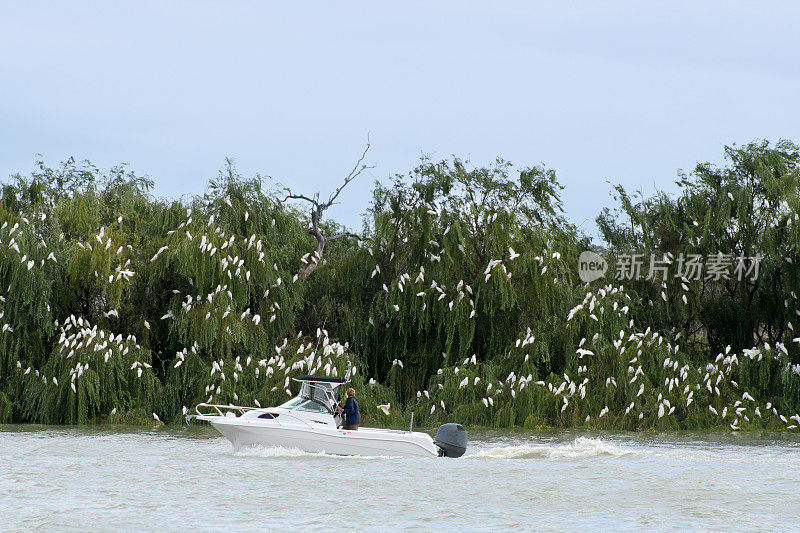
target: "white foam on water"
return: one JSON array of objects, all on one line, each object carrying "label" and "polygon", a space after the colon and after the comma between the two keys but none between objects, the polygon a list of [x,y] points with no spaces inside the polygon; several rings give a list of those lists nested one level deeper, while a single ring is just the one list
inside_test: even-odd
[{"label": "white foam on water", "polygon": [[295,448],[279,446],[271,446],[255,445],[243,447],[235,451],[234,454],[238,456],[249,457],[292,457],[305,456],[322,455],[320,454],[314,454]]},{"label": "white foam on water", "polygon": [[518,459],[533,458],[574,458],[608,456],[617,457],[639,453],[639,450],[624,447],[609,441],[597,438],[580,437],[570,442],[553,445],[518,445],[495,447],[479,451],[465,457],[474,458]]},{"label": "white foam on water", "polygon": [[361,460],[394,458],[391,456],[370,456],[348,455],[338,455],[319,452],[309,452],[301,450],[297,448],[278,446],[252,445],[234,451],[235,456],[248,457],[261,457],[265,458],[280,457],[313,457],[343,459],[361,459]]},{"label": "white foam on water", "polygon": [[[688,447],[683,445],[667,446],[643,446],[637,443],[624,443],[602,438],[581,436],[569,441],[553,443],[520,442],[522,443],[495,446],[485,442],[468,449],[462,460],[545,459],[616,458],[622,457],[635,458],[665,458],[682,462],[704,462],[770,464],[779,465],[783,467],[800,467],[800,454],[794,453],[781,455],[770,453],[743,453],[694,447]],[[393,456],[377,456],[337,455],[319,452],[309,452],[294,448],[279,446],[253,445],[233,451],[234,455],[240,457],[283,458],[299,457],[350,460],[400,460],[408,458]],[[230,453],[230,444],[221,438],[221,442],[215,448],[223,453]]]}]

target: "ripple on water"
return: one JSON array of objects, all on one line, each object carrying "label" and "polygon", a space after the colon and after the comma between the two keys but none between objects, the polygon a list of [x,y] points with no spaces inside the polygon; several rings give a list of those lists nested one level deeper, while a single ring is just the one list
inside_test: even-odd
[{"label": "ripple on water", "polygon": [[331,456],[278,447],[250,447],[235,452],[228,441],[207,428],[52,428],[3,426],[0,435],[0,528],[135,530],[222,529],[248,530],[279,529],[340,529],[346,522],[357,524],[357,529],[553,529],[786,529],[800,513],[800,449],[797,438],[772,435],[648,434],[566,431],[539,432],[471,430],[468,453],[462,459],[435,459]]}]

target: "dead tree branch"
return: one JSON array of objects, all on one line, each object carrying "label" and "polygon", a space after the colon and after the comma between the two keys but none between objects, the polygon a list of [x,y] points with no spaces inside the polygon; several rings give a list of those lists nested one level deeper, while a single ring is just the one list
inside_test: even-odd
[{"label": "dead tree branch", "polygon": [[302,200],[311,204],[309,233],[317,239],[317,248],[309,261],[304,260],[300,267],[300,275],[302,279],[307,278],[316,268],[322,260],[325,247],[328,242],[345,237],[352,237],[360,240],[361,237],[353,233],[345,232],[330,236],[323,235],[320,225],[324,212],[333,205],[340,194],[348,184],[358,177],[364,170],[375,167],[363,163],[371,144],[368,135],[366,147],[350,173],[344,178],[344,182],[332,193],[326,202],[319,201],[320,194],[316,193],[313,197],[294,193],[288,188],[283,189],[288,193],[282,202],[292,199]]}]

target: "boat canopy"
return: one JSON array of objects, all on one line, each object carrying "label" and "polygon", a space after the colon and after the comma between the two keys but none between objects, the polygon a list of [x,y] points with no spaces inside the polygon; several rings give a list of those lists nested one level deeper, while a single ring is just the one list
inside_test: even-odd
[{"label": "boat canopy", "polygon": [[340,385],[346,381],[346,379],[342,377],[321,376],[311,375],[303,375],[292,378],[298,382],[308,381],[320,383],[339,384]]}]

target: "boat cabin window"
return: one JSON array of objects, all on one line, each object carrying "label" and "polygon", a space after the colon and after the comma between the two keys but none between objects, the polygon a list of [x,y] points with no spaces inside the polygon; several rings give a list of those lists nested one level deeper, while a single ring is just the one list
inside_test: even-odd
[{"label": "boat cabin window", "polygon": [[322,404],[313,400],[309,400],[297,407],[298,410],[311,411],[315,412],[328,413],[328,409]]},{"label": "boat cabin window", "polygon": [[278,407],[280,407],[288,409],[293,409],[295,408],[306,400],[300,397],[296,397],[291,399],[283,404]]},{"label": "boat cabin window", "polygon": [[279,407],[290,409],[327,413],[329,412],[328,408],[323,404],[313,400],[299,397],[295,397],[281,405]]}]

